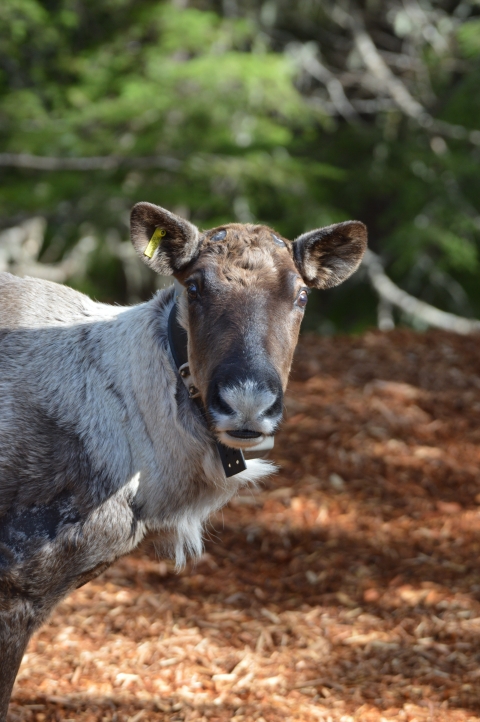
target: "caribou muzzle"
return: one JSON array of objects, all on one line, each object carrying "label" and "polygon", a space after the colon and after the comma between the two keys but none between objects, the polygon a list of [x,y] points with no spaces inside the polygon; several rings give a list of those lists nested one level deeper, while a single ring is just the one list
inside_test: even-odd
[{"label": "caribou muzzle", "polygon": [[272,435],[276,430],[282,418],[283,396],[281,381],[276,371],[269,365],[256,372],[250,369],[242,373],[238,368],[227,365],[217,369],[210,383],[207,400],[207,408],[215,432],[222,443],[232,447],[247,449],[257,444],[266,436]]}]

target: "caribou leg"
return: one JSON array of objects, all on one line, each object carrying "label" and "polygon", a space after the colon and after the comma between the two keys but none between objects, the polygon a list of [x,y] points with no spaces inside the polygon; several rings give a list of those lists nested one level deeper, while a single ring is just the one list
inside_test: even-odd
[{"label": "caribou leg", "polygon": [[29,640],[36,627],[34,611],[28,601],[17,600],[7,609],[2,609],[2,600],[0,595],[0,722],[5,722],[9,701],[16,676]]},{"label": "caribou leg", "polygon": [[[55,568],[45,569],[35,581],[32,567],[39,571],[39,564],[32,564],[30,569],[19,575],[21,583],[11,575],[0,576],[0,722],[5,722],[10,698],[15,679],[29,640],[33,633],[48,617],[58,602],[76,587],[81,586],[97,576],[109,566],[111,562],[97,564],[89,570],[80,574],[75,574],[75,564],[58,563],[55,576]],[[33,581],[32,587],[28,587],[28,581]]]}]

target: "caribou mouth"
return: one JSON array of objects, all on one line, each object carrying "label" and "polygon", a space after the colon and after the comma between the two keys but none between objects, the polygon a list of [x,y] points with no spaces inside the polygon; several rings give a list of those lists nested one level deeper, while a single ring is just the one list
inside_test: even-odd
[{"label": "caribou mouth", "polygon": [[243,429],[240,430],[229,430],[225,432],[229,435],[234,438],[243,439],[255,439],[264,435],[260,432]]}]

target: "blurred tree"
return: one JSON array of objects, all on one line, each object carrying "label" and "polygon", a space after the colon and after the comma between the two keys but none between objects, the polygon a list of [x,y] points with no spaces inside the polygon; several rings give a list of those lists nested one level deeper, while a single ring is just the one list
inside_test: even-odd
[{"label": "blurred tree", "polygon": [[[42,259],[50,263],[61,260],[83,238],[95,238],[85,272],[70,281],[101,299],[122,301],[149,294],[155,282],[147,275],[134,284],[126,246],[128,210],[136,200],[151,200],[190,217],[204,228],[232,220],[268,222],[290,238],[309,228],[356,216],[368,224],[373,249],[381,253],[390,274],[404,288],[439,307],[465,315],[480,315],[480,289],[477,282],[480,229],[479,129],[480,21],[476,3],[423,0],[368,2],[365,6],[321,0],[246,2],[203,0],[171,3],[148,0],[10,0],[0,6],[0,130],[4,164],[0,201],[2,224],[8,226],[40,213],[48,220]],[[376,298],[360,274],[340,289],[316,297],[309,305],[307,328],[359,330],[375,322]]]}]

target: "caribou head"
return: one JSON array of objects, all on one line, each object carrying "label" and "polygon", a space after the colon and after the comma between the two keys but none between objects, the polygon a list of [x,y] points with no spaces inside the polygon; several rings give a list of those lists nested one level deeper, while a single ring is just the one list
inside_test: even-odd
[{"label": "caribou head", "polygon": [[193,379],[207,413],[211,429],[219,441],[230,447],[247,449],[275,432],[282,418],[283,397],[310,288],[331,288],[346,280],[358,267],[367,245],[367,229],[360,221],[347,221],[305,233],[292,242],[264,225],[230,224],[201,232],[191,223],[162,208],[149,203],[137,203],[131,213],[131,236],[135,248],[147,265],[162,275],[173,275],[185,289],[178,299],[180,323],[188,333],[188,359]]}]

